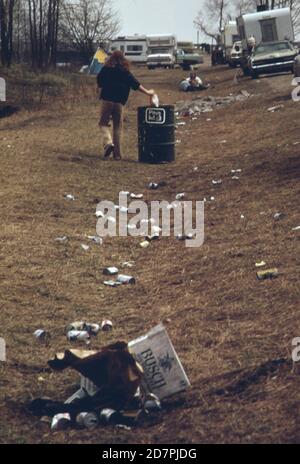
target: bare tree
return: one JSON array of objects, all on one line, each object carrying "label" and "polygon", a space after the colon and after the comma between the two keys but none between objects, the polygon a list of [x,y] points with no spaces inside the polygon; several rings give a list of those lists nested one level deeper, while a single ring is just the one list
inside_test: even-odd
[{"label": "bare tree", "polygon": [[1,55],[1,61],[2,65],[6,66],[10,66],[12,61],[13,51],[13,22],[14,12],[15,0],[0,0],[0,33]]},{"label": "bare tree", "polygon": [[195,27],[207,36],[217,41],[219,40],[219,37],[224,25],[225,20],[227,19],[229,2],[228,0],[206,0],[202,9],[198,14],[194,21]]},{"label": "bare tree", "polygon": [[62,32],[62,37],[64,41],[70,44],[79,51],[87,63],[95,51],[96,45],[109,40],[119,31],[119,20],[118,15],[113,8],[111,0],[80,0],[75,4],[65,0],[63,5]]}]

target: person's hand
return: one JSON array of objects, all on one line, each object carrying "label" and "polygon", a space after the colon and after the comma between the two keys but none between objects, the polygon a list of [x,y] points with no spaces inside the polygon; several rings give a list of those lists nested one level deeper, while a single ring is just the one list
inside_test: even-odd
[{"label": "person's hand", "polygon": [[155,95],[155,91],[153,89],[149,89],[151,90],[148,90],[148,95],[151,97]]}]

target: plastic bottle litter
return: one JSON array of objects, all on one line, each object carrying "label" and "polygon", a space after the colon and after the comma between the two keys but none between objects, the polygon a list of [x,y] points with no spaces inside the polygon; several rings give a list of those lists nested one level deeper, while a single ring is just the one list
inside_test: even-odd
[{"label": "plastic bottle litter", "polygon": [[99,426],[99,418],[96,413],[92,412],[80,412],[76,417],[76,422],[79,427],[81,427],[89,429],[93,429]]},{"label": "plastic bottle litter", "polygon": [[71,418],[69,413],[59,413],[61,414],[57,414],[53,417],[51,425],[51,430],[54,431],[58,431],[65,430],[69,427],[71,426]]},{"label": "plastic bottle litter", "polygon": [[143,194],[137,194],[131,193],[130,196],[132,199],[141,199],[143,198]]},{"label": "plastic bottle litter", "polygon": [[119,271],[117,267],[108,267],[103,270],[103,274],[108,276],[117,275]]},{"label": "plastic bottle litter", "polygon": [[144,401],[143,407],[146,412],[151,412],[160,411],[161,409],[161,403],[158,397],[155,395],[151,393],[149,394],[148,394]]},{"label": "plastic bottle litter", "polygon": [[117,279],[117,282],[120,282],[122,284],[135,284],[136,282],[135,278],[134,277],[120,274]]},{"label": "plastic bottle litter", "polygon": [[121,420],[122,415],[118,412],[115,410],[108,408],[104,408],[100,413],[100,420],[102,423],[109,424],[116,424],[120,422]]}]

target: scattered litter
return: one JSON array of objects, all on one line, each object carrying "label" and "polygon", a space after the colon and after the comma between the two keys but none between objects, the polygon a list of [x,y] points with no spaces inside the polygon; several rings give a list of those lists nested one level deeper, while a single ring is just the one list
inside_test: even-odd
[{"label": "scattered litter", "polygon": [[122,283],[117,281],[109,280],[110,281],[106,281],[102,282],[104,283],[104,285],[112,287],[116,287],[120,285],[122,285]]},{"label": "scattered litter", "polygon": [[151,182],[149,185],[149,189],[153,190],[157,190],[159,188],[159,184],[157,183]]},{"label": "scattered litter", "polygon": [[215,197],[213,196],[211,196],[210,199],[210,201],[215,201]]},{"label": "scattered litter", "polygon": [[145,240],[146,241],[144,241],[140,243],[140,247],[144,249],[148,248],[150,246],[150,242]]},{"label": "scattered litter", "polygon": [[120,274],[117,278],[117,282],[121,283],[122,284],[135,284],[136,282],[136,281],[134,277]]},{"label": "scattered litter", "polygon": [[157,240],[159,240],[160,236],[159,233],[154,233],[151,235],[149,235],[145,237],[145,240],[149,242]]},{"label": "scattered litter", "polygon": [[84,251],[88,251],[90,247],[88,245],[82,244],[81,243],[81,247]]},{"label": "scattered litter", "polygon": [[194,167],[193,170],[195,172],[197,172],[199,168],[198,167]]},{"label": "scattered litter", "polygon": [[239,217],[241,217],[241,219],[245,219],[245,216],[243,214]]},{"label": "scattered litter", "polygon": [[88,334],[96,336],[100,331],[100,327],[99,324],[92,323],[88,323],[83,321],[75,321],[67,326],[66,330],[67,334],[70,332],[74,331],[81,332],[88,332]]},{"label": "scattered litter", "polygon": [[132,199],[141,199],[143,198],[143,194],[137,194],[131,193],[130,196]]},{"label": "scattered litter", "polygon": [[300,144],[300,141],[296,141],[298,142],[294,142],[293,145],[297,145]]},{"label": "scattered litter", "polygon": [[111,321],[109,320],[103,320],[101,324],[101,330],[105,332],[111,331],[113,329],[113,325]]},{"label": "scattered litter", "polygon": [[218,180],[212,180],[212,184],[215,185],[221,185],[223,181],[220,179]]},{"label": "scattered litter", "polygon": [[78,342],[76,341],[88,342],[90,339],[90,335],[88,331],[72,330],[67,333],[67,339],[71,342]]},{"label": "scattered litter", "polygon": [[281,212],[277,213],[275,213],[274,218],[276,221],[277,221],[284,218],[285,216],[285,214]]},{"label": "scattered litter", "polygon": [[116,424],[116,428],[118,429],[127,430],[125,431],[130,431],[132,430],[131,427],[128,426],[123,424]]},{"label": "scattered litter", "polygon": [[246,90],[242,90],[240,91],[242,95],[243,95],[247,98],[248,98],[252,95]]},{"label": "scattered litter", "polygon": [[45,342],[49,340],[50,336],[50,334],[44,330],[42,329],[38,329],[32,334],[41,342]]},{"label": "scattered litter", "polygon": [[195,116],[198,114],[211,112],[216,109],[223,108],[237,101],[244,101],[253,96],[248,94],[248,92],[242,91],[236,95],[229,95],[225,97],[219,97],[209,96],[197,98],[193,100],[188,100],[177,102],[175,110],[183,117]]},{"label": "scattered litter", "polygon": [[255,267],[258,268],[263,267],[267,264],[263,261],[255,263]]},{"label": "scattered litter", "polygon": [[99,425],[99,419],[96,413],[92,412],[80,412],[76,417],[76,424],[80,427],[88,429],[93,429],[98,427]]},{"label": "scattered litter", "polygon": [[63,236],[61,237],[57,237],[55,240],[55,241],[60,243],[64,243],[68,241],[68,237],[67,236]]},{"label": "scattered litter", "polygon": [[242,169],[232,169],[231,172],[232,174],[241,173],[242,171]]},{"label": "scattered litter", "polygon": [[175,198],[176,198],[177,201],[179,201],[185,198],[185,193],[181,193],[177,194]]},{"label": "scattered litter", "polygon": [[71,426],[71,418],[69,413],[59,413],[61,414],[57,414],[53,417],[51,425],[51,430],[54,431],[60,431],[65,430]]},{"label": "scattered litter", "polygon": [[108,275],[112,276],[113,275],[117,275],[119,271],[117,267],[108,267],[103,270],[103,273],[104,275]]},{"label": "scattered litter", "polygon": [[70,194],[67,194],[63,197],[66,197],[64,198],[70,201],[74,201],[75,199],[75,197],[74,196]]},{"label": "scattered litter", "polygon": [[134,262],[124,262],[123,264],[122,262],[122,267],[128,268],[132,268],[134,266]]},{"label": "scattered litter", "polygon": [[296,231],[300,230],[300,226],[298,226],[296,227],[291,230]]},{"label": "scattered litter", "polygon": [[[185,126],[186,124],[186,122],[179,122],[178,121],[177,126]],[[194,118],[192,119],[196,119],[198,118]]]},{"label": "scattered litter", "polygon": [[257,276],[258,280],[262,280],[271,279],[275,278],[279,276],[279,272],[277,268],[273,268],[275,269],[270,269],[262,271],[257,272]]},{"label": "scattered litter", "polygon": [[227,140],[223,140],[218,143],[222,144],[226,144],[227,142]]},{"label": "scattered litter", "polygon": [[235,180],[239,180],[240,179],[239,176],[233,176],[232,179]]},{"label": "scattered litter", "polygon": [[176,140],[175,142],[176,144],[180,144],[181,142],[181,140]]},{"label": "scattered litter", "polygon": [[151,393],[146,396],[144,403],[144,409],[148,412],[154,412],[159,411],[162,409],[160,400],[159,399],[157,396]]},{"label": "scattered litter", "polygon": [[159,98],[157,94],[154,94],[151,98],[151,102],[152,106],[156,107],[157,109],[159,106]]},{"label": "scattered litter", "polygon": [[88,239],[95,243],[99,245],[102,245],[103,243],[103,239],[101,237],[97,236],[87,236]]},{"label": "scattered litter", "polygon": [[190,233],[188,234],[180,234],[176,236],[176,238],[178,241],[191,240],[194,238],[195,234]]},{"label": "scattered litter", "polygon": [[284,108],[284,105],[279,105],[272,107],[268,108],[268,110],[266,111],[270,112],[275,113],[273,112],[280,110],[278,109]]}]

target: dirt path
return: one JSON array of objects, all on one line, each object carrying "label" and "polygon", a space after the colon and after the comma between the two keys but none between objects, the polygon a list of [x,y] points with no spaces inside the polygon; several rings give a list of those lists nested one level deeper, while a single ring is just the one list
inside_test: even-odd
[{"label": "dirt path", "polygon": [[[300,335],[299,312],[299,233],[291,230],[299,224],[300,163],[299,106],[290,99],[290,75],[256,81],[241,78],[238,85],[233,84],[233,71],[222,67],[203,71],[213,87],[201,95],[227,96],[247,89],[253,97],[194,119],[185,118],[186,125],[178,127],[177,163],[160,166],[137,164],[136,135],[136,107],[144,103],[143,96],[132,94],[127,112],[124,144],[126,156],[122,163],[104,162],[99,156],[96,101],[65,110],[18,114],[0,122],[1,182],[0,282],[1,288],[0,335],[6,339],[8,363],[1,365],[0,442],[144,443],[263,442],[299,442],[299,375],[292,373],[291,340]],[[32,418],[23,406],[26,401],[42,396],[63,400],[76,389],[77,376],[73,373],[54,374],[47,367],[47,361],[56,351],[68,347],[63,328],[73,320],[86,319],[97,322],[107,317],[114,321],[114,332],[97,337],[91,346],[96,349],[118,340],[128,341],[144,333],[160,321],[164,322],[191,381],[192,389],[179,397],[170,400],[161,414],[132,431],[103,428],[91,433],[73,430],[55,434],[49,432],[49,425]],[[173,200],[176,193],[184,191],[191,201],[215,196],[205,207],[205,243],[201,248],[190,250],[173,238],[165,238],[143,251],[139,246],[140,239],[105,239],[103,247],[93,245],[87,253],[80,247],[95,230],[95,207],[102,198],[117,202],[121,189],[144,194],[146,200]],[[178,91],[178,83],[185,74],[180,71],[149,71],[141,69],[136,72],[143,83],[158,90],[163,103],[171,103],[191,97]],[[103,286],[102,268],[108,265],[119,265],[125,261],[134,261],[135,286],[112,289]],[[274,281],[257,282],[255,263],[262,260],[280,270],[280,277]],[[31,334],[40,327],[50,331],[52,336],[49,346],[38,345]],[[166,181],[166,186],[157,191],[147,190],[149,181]],[[54,238],[65,234],[70,238],[67,244],[58,244]],[[278,112],[270,113],[266,109],[277,104],[284,104]],[[241,169],[240,179],[232,179],[231,169]],[[63,198],[67,192],[75,195],[76,200],[70,203]],[[284,212],[284,219],[276,222],[273,217],[276,212]],[[222,186],[213,186],[212,179],[223,179]]]}]

